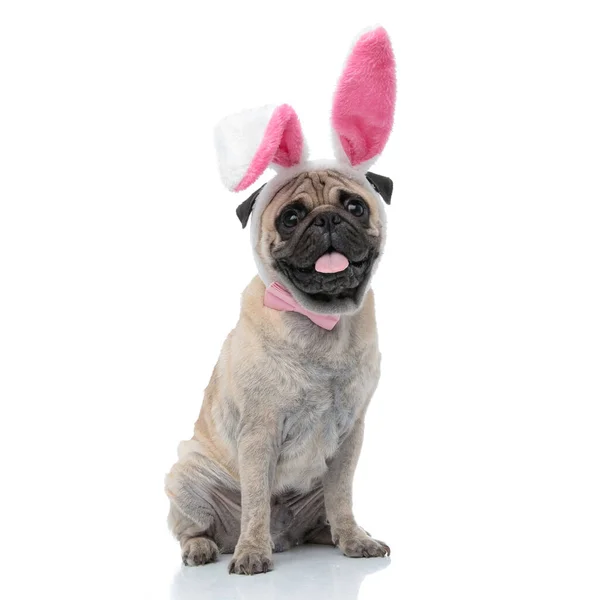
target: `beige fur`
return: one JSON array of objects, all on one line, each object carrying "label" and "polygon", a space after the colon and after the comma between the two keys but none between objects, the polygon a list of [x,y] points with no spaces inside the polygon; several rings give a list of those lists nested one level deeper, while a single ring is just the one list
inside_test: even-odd
[{"label": "beige fur", "polygon": [[[320,328],[300,314],[269,309],[263,305],[264,285],[257,276],[244,291],[239,321],[226,340],[206,391],[192,439],[179,445],[179,459],[166,478],[166,490],[171,502],[169,525],[180,542],[184,564],[195,565],[216,560],[217,550],[234,553],[229,572],[252,574],[272,569],[272,553],[302,542],[337,544],[347,556],[385,556],[390,548],[371,537],[356,524],[352,511],[352,481],[362,442],[364,415],[379,378],[380,357],[377,342],[373,292],[369,291],[357,313],[345,315],[331,332]],[[333,171],[303,174],[283,186],[263,213],[258,251],[265,268],[272,269],[273,256],[284,244],[275,227],[275,218],[287,204],[300,198],[314,211],[325,210],[334,204],[340,187],[362,194],[371,211],[368,233],[375,241],[384,236],[374,193]]]}]

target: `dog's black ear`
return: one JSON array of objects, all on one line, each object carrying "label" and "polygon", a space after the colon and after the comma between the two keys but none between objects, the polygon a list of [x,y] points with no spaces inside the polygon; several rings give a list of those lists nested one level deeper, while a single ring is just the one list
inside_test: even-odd
[{"label": "dog's black ear", "polygon": [[391,199],[393,190],[393,182],[390,178],[371,172],[367,172],[366,177],[376,191],[381,195],[383,199],[388,205],[391,203]]},{"label": "dog's black ear", "polygon": [[245,228],[248,222],[252,210],[257,198],[264,186],[264,185],[258,189],[251,194],[246,200],[237,207],[236,213],[242,225],[242,228]]}]

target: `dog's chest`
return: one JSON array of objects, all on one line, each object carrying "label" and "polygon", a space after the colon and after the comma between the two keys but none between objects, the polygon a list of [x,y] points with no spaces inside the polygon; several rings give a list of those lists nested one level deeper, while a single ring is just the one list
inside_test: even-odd
[{"label": "dog's chest", "polygon": [[352,429],[359,413],[368,399],[373,382],[358,364],[352,364],[341,370],[316,365],[309,369],[298,398],[289,406],[284,419],[281,435],[282,444],[280,457],[276,474],[276,489],[291,488],[299,489],[312,487],[314,480],[322,476],[327,468],[327,461],[334,455],[346,436]]}]

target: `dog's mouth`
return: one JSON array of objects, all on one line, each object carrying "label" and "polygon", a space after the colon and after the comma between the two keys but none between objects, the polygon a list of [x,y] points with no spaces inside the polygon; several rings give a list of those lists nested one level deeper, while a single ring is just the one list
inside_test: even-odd
[{"label": "dog's mouth", "polygon": [[310,296],[313,300],[328,302],[335,299],[354,298],[359,287],[368,277],[373,263],[376,257],[375,252],[371,249],[363,256],[353,260],[333,248],[330,248],[311,265],[299,264],[290,259],[276,259],[276,266],[297,289]]}]

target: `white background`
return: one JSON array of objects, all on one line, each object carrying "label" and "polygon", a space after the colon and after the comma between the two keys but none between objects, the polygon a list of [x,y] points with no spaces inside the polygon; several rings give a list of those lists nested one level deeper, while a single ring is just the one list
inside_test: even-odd
[{"label": "white background", "polygon": [[[34,2],[6,0],[0,7],[0,304],[1,584],[3,598],[334,598],[597,598],[600,593],[600,282],[600,23],[596,2],[561,1],[267,2]],[[289,102],[296,108],[315,157],[330,156],[328,119],[333,89],[351,40],[373,22],[385,25],[393,41],[398,63],[398,101],[395,131],[375,171],[393,177],[396,187],[389,215],[389,245],[375,282],[384,374],[368,415],[366,441],[355,483],[357,516],[362,525],[392,546],[391,560],[347,560],[331,548],[307,549],[276,556],[276,571],[260,578],[228,577],[225,560],[206,568],[181,569],[178,547],[167,532],[163,476],[174,460],[178,441],[189,436],[222,341],[237,320],[240,293],[255,272],[247,236],[234,214],[240,198],[220,187],[212,143],[212,126],[225,114],[264,103]]]}]

